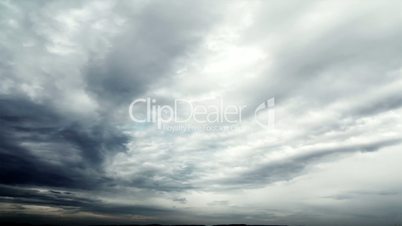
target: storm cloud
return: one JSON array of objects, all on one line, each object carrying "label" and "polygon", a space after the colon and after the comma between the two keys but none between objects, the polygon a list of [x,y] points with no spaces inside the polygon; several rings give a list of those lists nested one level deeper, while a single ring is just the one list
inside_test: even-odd
[{"label": "storm cloud", "polygon": [[[401,200],[402,181],[396,172],[401,171],[402,149],[402,14],[400,1],[348,1],[308,1],[301,3],[294,1],[155,1],[0,1],[0,222],[83,224],[113,223],[118,224],[226,224],[230,223],[318,225],[389,225],[402,223]],[[187,100],[199,105],[220,104],[219,111],[228,106],[242,106],[241,120],[233,124],[216,122],[206,125],[192,120],[177,130],[159,128],[156,122],[137,123],[130,118],[129,105],[138,98],[153,99],[152,106],[174,106],[174,100]],[[275,126],[266,128],[257,120],[255,111],[258,106],[267,106],[267,100],[274,100]],[[178,113],[184,115],[188,109],[184,109]]]}]

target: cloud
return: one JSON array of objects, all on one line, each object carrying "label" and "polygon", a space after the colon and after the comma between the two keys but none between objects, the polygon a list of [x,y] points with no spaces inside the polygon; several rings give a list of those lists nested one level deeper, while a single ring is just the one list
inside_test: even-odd
[{"label": "cloud", "polygon": [[[134,6],[130,3],[119,3],[116,7],[121,10],[126,21],[119,36],[112,40],[113,46],[103,59],[90,61],[87,67],[86,78],[89,91],[97,97],[100,102],[105,102],[114,105],[119,104],[126,104],[156,85],[162,80],[167,80],[175,74],[177,62],[196,48],[202,40],[203,36],[213,24],[214,19],[218,19],[219,15],[205,3],[197,2],[191,4],[175,2],[165,3],[160,1],[156,1],[144,6],[139,12],[126,10]],[[190,13],[186,10],[190,7],[196,7],[198,12]],[[218,4],[217,8],[223,7]]]},{"label": "cloud", "polygon": [[313,150],[304,150],[301,154],[297,154],[294,156],[290,156],[282,160],[267,163],[256,167],[249,171],[239,175],[234,179],[229,179],[226,183],[234,183],[243,186],[249,183],[253,184],[258,183],[266,184],[275,182],[277,181],[290,180],[302,172],[309,166],[313,165],[314,162],[325,161],[325,159],[331,160],[334,155],[338,156],[355,152],[373,152],[388,146],[395,145],[401,143],[401,139],[393,139],[365,144],[359,144],[339,146],[330,148],[325,148]]},{"label": "cloud", "polygon": [[63,117],[46,105],[34,103],[25,99],[15,98],[13,99],[1,99],[0,104],[1,113],[0,117],[3,127],[1,135],[2,139],[0,153],[4,162],[1,167],[1,182],[8,184],[21,184],[43,186],[80,187],[86,188],[95,187],[103,180],[99,171],[106,155],[114,151],[124,151],[127,140],[127,136],[105,124],[90,126],[78,125],[79,122]]},{"label": "cloud", "polygon": [[[257,2],[237,1],[229,3],[158,1],[19,2],[3,1],[0,8],[0,160],[0,220],[17,219],[19,215],[37,222],[60,218],[77,223],[98,222],[125,223],[135,222],[152,223],[160,222],[213,224],[234,221],[252,224],[285,223],[320,225],[324,222],[340,222],[346,225],[388,224],[402,222],[396,210],[401,206],[390,199],[400,194],[381,195],[401,188],[402,181],[393,174],[400,169],[397,163],[402,131],[401,62],[401,16],[398,1],[361,3],[356,1],[346,3],[330,1],[286,2]],[[236,124],[234,130],[216,131],[187,131],[180,133],[158,130],[154,124],[136,124],[129,120],[128,107],[134,98],[154,97],[158,104],[171,104],[175,98],[204,103],[221,98],[224,105],[246,105],[241,123]],[[271,97],[275,97],[275,130],[267,130],[258,126],[253,120],[255,107]],[[44,216],[47,210],[52,216]]]},{"label": "cloud", "polygon": [[[59,214],[63,214],[64,217],[68,218],[69,216],[80,215],[80,213],[89,213],[89,219],[85,219],[85,221],[89,220],[95,222],[99,220],[103,214],[107,216],[104,220],[112,222],[126,222],[130,219],[140,221],[149,217],[166,216],[176,213],[172,210],[159,207],[128,204],[114,204],[106,203],[98,199],[92,198],[88,198],[83,194],[78,194],[74,192],[55,190],[49,190],[29,188],[22,188],[6,186],[2,186],[0,189],[1,201],[2,205],[9,204],[14,208],[20,204],[21,209],[26,209],[25,213],[28,219],[34,219],[34,216],[30,216],[28,215],[33,214],[35,207],[48,207],[59,210]],[[13,213],[8,212],[2,217],[7,218],[14,218]],[[82,219],[72,219],[73,223],[83,224]],[[34,209],[30,213],[29,206],[33,206]],[[56,219],[48,218],[52,222],[57,222]],[[81,217],[85,218],[85,215]]]}]

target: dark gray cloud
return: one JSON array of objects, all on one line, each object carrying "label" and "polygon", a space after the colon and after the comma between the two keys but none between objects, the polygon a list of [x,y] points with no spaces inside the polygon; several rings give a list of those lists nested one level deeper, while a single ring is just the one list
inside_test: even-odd
[{"label": "dark gray cloud", "polygon": [[[88,66],[87,79],[88,89],[102,101],[113,105],[118,104],[127,104],[150,88],[154,87],[161,79],[166,80],[175,74],[174,64],[184,56],[188,55],[197,47],[213,24],[214,20],[219,19],[219,14],[210,8],[206,2],[180,2],[176,1],[168,2],[156,1],[151,4],[146,4],[140,12],[130,11],[131,3],[123,2],[118,3],[116,7],[128,22],[123,28],[122,34],[112,40],[113,47],[104,59],[90,61]],[[197,8],[197,13],[190,12],[188,8]],[[217,8],[222,7],[218,3]]]},{"label": "dark gray cloud", "polygon": [[5,163],[1,165],[1,183],[41,186],[76,187],[87,188],[99,186],[103,181],[101,165],[105,156],[112,152],[124,151],[127,140],[127,136],[117,131],[112,127],[105,124],[88,126],[81,122],[71,120],[60,115],[46,105],[34,103],[28,100],[19,98],[0,99],[0,119],[2,124],[0,154]]},{"label": "dark gray cloud", "polygon": [[[128,204],[114,204],[106,203],[98,199],[85,197],[85,195],[67,191],[53,190],[40,190],[33,188],[22,188],[6,186],[0,186],[0,202],[3,204],[8,204],[16,208],[19,204],[21,209],[24,209],[26,205],[33,205],[46,206],[60,209],[64,214],[73,216],[82,212],[93,214],[113,216],[115,219],[103,219],[108,222],[121,223],[125,223],[130,222],[124,219],[124,217],[133,216],[147,217],[168,216],[174,214],[178,214],[176,211],[169,209],[153,206],[147,206]],[[86,220],[84,215],[83,219],[77,217],[70,220],[69,224],[82,224],[88,221],[97,222],[96,216],[90,217]],[[16,220],[12,213],[4,216],[0,221],[12,219]],[[25,217],[30,220],[35,219],[34,213],[30,213],[28,209]],[[57,220],[50,217],[48,220],[53,223],[57,223]]]}]

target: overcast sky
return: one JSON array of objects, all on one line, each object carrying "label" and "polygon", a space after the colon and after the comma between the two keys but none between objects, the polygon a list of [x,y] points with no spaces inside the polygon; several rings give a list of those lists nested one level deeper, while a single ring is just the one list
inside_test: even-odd
[{"label": "overcast sky", "polygon": [[[90,224],[113,223],[213,224],[226,223],[311,225],[394,225],[402,222],[402,1],[104,1],[2,1],[0,6],[0,221],[16,221],[36,223]],[[155,123],[136,123],[131,120],[128,110],[133,99],[151,97],[160,103],[169,104],[178,99],[200,102],[221,99],[224,105],[245,106],[241,122],[235,123],[234,128],[221,131],[198,130],[181,132],[168,131],[158,128]],[[265,128],[255,123],[254,110],[270,97],[275,99],[275,127]]]}]

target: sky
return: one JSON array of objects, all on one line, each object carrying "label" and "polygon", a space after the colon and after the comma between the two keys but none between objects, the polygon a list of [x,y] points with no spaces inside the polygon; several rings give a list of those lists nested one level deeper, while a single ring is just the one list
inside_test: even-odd
[{"label": "sky", "polygon": [[[402,66],[402,3],[398,1],[239,1],[162,1],[13,1],[1,0],[0,8],[0,222],[56,223],[70,225],[103,224],[226,224],[230,223],[308,225],[398,225],[402,224]],[[228,116],[232,120],[205,121],[215,106],[219,115]],[[193,117],[184,122],[170,121],[173,106],[180,120],[195,112],[202,118]],[[151,121],[138,122],[137,117],[146,120],[149,112],[158,112]],[[158,110],[148,111],[146,103]],[[181,106],[174,105],[180,99]]]}]

